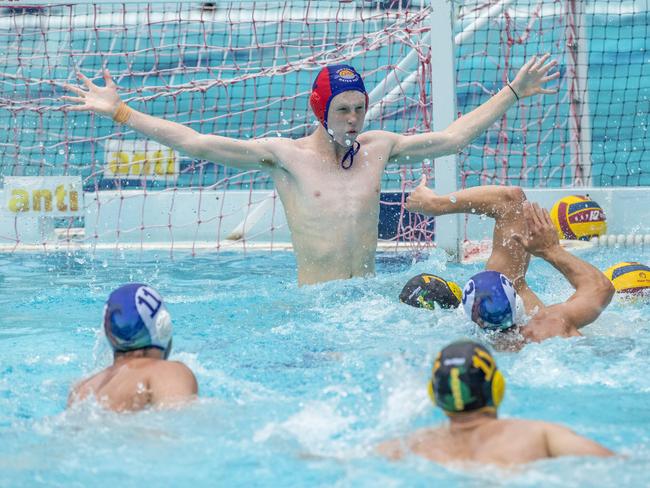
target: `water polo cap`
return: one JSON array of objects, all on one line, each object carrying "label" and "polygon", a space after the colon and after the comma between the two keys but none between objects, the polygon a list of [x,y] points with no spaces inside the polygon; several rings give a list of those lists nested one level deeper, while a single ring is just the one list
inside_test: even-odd
[{"label": "water polo cap", "polygon": [[104,308],[104,331],[112,347],[115,352],[125,352],[149,347],[153,347],[164,350],[166,359],[171,349],[172,327],[171,318],[158,292],[147,285],[136,283],[131,283],[122,286],[111,293]]},{"label": "water polo cap", "polygon": [[454,282],[445,280],[439,276],[423,273],[412,278],[408,281],[399,295],[400,301],[411,306],[433,310],[436,305],[442,308],[457,308],[461,302],[462,292],[459,286]]},{"label": "water polo cap", "polygon": [[[326,67],[320,71],[315,80],[312,87],[312,92],[310,96],[310,105],[314,113],[325,129],[328,130],[328,114],[331,101],[337,95],[346,91],[357,91],[365,94],[365,100],[366,110],[368,107],[369,99],[361,76],[352,66],[346,65],[335,65]],[[354,157],[360,149],[360,145],[356,140],[346,153],[341,161],[341,165],[344,169],[348,169],[352,166]],[[349,158],[349,164],[346,162]]]},{"label": "water polo cap", "polygon": [[466,315],[482,328],[492,330],[502,330],[507,329],[522,321],[524,314],[523,303],[517,294],[511,281],[502,274],[496,271],[483,271],[473,276],[467,283],[463,291],[462,301]]},{"label": "water polo cap", "polygon": [[429,395],[434,404],[440,407],[448,414],[463,413],[481,410],[495,412],[502,401],[505,391],[505,380],[497,367],[493,357],[485,347],[475,341],[463,340],[451,344],[444,348],[437,356],[434,362],[431,379],[428,386]]}]

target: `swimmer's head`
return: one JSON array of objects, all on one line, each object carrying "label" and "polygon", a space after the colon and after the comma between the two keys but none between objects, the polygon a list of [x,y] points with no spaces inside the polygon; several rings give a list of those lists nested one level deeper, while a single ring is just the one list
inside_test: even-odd
[{"label": "swimmer's head", "polygon": [[171,351],[172,333],[171,318],[158,292],[147,285],[136,283],[130,283],[122,286],[111,293],[105,305],[103,322],[106,336],[115,353],[125,352],[152,347],[162,350],[166,359]]},{"label": "swimmer's head", "polygon": [[333,98],[340,94],[351,91],[363,93],[362,103],[364,106],[364,116],[368,106],[368,96],[361,76],[352,66],[346,65],[335,65],[323,68],[319,73],[314,81],[310,98],[310,104],[314,113],[325,129],[329,129],[328,123],[330,108]]},{"label": "swimmer's head", "polygon": [[496,365],[494,358],[486,348],[477,342],[466,340],[451,343],[437,355],[434,362],[431,379],[428,386],[429,394],[432,401],[448,415],[484,411],[495,414],[505,394],[505,380]]},{"label": "swimmer's head", "polygon": [[423,273],[412,278],[408,281],[399,295],[400,301],[415,307],[432,310],[437,307],[448,309],[449,308],[457,308],[461,302],[462,292],[459,286],[454,282],[445,280],[435,275]]},{"label": "swimmer's head", "polygon": [[482,328],[490,330],[504,330],[518,324],[522,321],[524,313],[523,303],[515,290],[511,281],[502,274],[496,271],[483,271],[473,276],[464,287],[462,300],[466,316]]}]

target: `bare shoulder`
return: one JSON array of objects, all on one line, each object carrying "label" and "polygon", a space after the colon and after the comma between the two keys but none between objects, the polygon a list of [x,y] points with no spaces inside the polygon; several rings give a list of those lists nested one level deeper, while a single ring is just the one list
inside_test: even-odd
[{"label": "bare shoulder", "polygon": [[[277,162],[281,162],[282,158],[283,152],[298,147],[297,140],[289,138],[277,137],[268,137],[266,138],[253,139],[249,141],[252,144],[260,144],[268,151],[273,154]],[[265,164],[269,162],[263,161],[261,162]]]},{"label": "bare shoulder", "polygon": [[566,455],[579,456],[589,456],[608,457],[616,454],[609,449],[595,441],[582,436],[566,426],[545,422],[544,425],[545,436],[550,455],[554,457]]},{"label": "bare shoulder", "polygon": [[314,138],[308,136],[295,139],[291,138],[277,137],[267,139],[267,147],[270,152],[274,154],[276,164],[269,166],[287,171],[291,174],[296,165],[300,166],[303,161],[313,158],[314,154],[319,153],[319,149],[315,143]]},{"label": "bare shoulder", "polygon": [[565,433],[573,432],[571,429],[563,425],[556,423],[549,422],[543,421],[535,421],[540,427],[542,429],[546,432],[567,432]]},{"label": "bare shoulder", "polygon": [[427,452],[441,443],[446,443],[447,438],[444,429],[437,427],[420,429],[412,433],[405,437],[386,441],[377,446],[376,451],[380,454],[392,460],[399,460],[405,457],[410,453],[421,454]]},{"label": "bare shoulder", "polygon": [[306,142],[307,138],[303,137],[295,139],[288,137],[270,137],[266,138],[254,139],[254,141],[258,141],[272,148],[297,147],[299,147]]},{"label": "bare shoulder", "polygon": [[524,431],[530,434],[542,435],[543,437],[562,435],[576,435],[574,431],[564,425],[540,420],[514,419],[508,419],[503,422],[508,422],[511,428]]},{"label": "bare shoulder", "polygon": [[532,433],[535,432],[539,433],[543,433],[548,422],[539,421],[535,420],[519,419],[500,419],[499,422],[505,427],[511,429],[520,430],[524,430]]},{"label": "bare shoulder", "polygon": [[378,454],[391,460],[396,461],[401,459],[405,457],[407,449],[406,445],[408,445],[404,439],[393,439],[391,440],[385,441],[378,445],[377,445],[375,449]]},{"label": "bare shoulder", "polygon": [[361,144],[368,143],[395,143],[400,136],[393,132],[381,130],[371,130],[363,132],[359,135],[358,140]]},{"label": "bare shoulder", "polygon": [[499,440],[512,447],[517,446],[516,449],[532,449],[540,453],[546,452],[547,437],[546,428],[547,423],[542,421],[523,419],[499,419],[493,425],[492,430],[487,432],[488,436]]},{"label": "bare shoulder", "polygon": [[561,424],[550,422],[538,421],[538,423],[545,434],[550,437],[559,436],[572,436],[579,437],[579,435],[571,428]]},{"label": "bare shoulder", "polygon": [[107,371],[103,370],[87,378],[82,379],[73,385],[68,395],[67,404],[69,406],[86,398],[90,395],[94,393],[96,384],[101,382]]},{"label": "bare shoulder", "polygon": [[156,364],[152,364],[149,373],[150,382],[154,394],[154,398],[158,401],[174,398],[182,398],[198,394],[198,384],[195,376],[191,369],[183,363],[178,361],[160,360]]},{"label": "bare shoulder", "polygon": [[87,389],[85,387],[90,379],[91,378],[87,378],[78,382],[72,386],[68,395],[67,402],[68,407],[73,404],[84,399],[87,395]]},{"label": "bare shoulder", "polygon": [[151,364],[150,367],[154,369],[158,372],[162,374],[168,375],[172,374],[179,377],[190,377],[194,378],[194,374],[190,368],[184,363],[179,361],[161,360],[157,360],[156,362]]}]

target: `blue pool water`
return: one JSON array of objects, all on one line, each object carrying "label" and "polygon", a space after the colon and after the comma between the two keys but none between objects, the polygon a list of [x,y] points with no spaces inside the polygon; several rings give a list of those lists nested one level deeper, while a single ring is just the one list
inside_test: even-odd
[{"label": "blue pool water", "polygon": [[[495,354],[509,385],[500,415],[558,421],[625,455],[610,460],[569,458],[539,462],[509,472],[485,467],[472,469],[446,468],[414,457],[394,464],[372,454],[377,442],[443,421],[443,415],[429,404],[425,388],[433,354],[453,339],[478,334],[459,312],[418,310],[399,303],[397,297],[403,283],[414,274],[428,270],[463,282],[482,266],[448,264],[438,252],[415,264],[411,256],[379,255],[377,277],[298,288],[292,253],[211,255],[195,258],[176,253],[175,259],[153,253],[38,256],[27,254],[0,255],[0,486],[359,486],[645,486],[650,465],[650,378],[645,367],[650,350],[649,304],[616,301],[577,339],[556,339],[526,347],[521,352]],[[111,290],[126,281],[147,281],[164,295],[176,326],[172,359],[184,361],[197,373],[201,399],[184,410],[115,414],[88,403],[66,412],[65,401],[71,383],[111,363],[108,345],[98,331],[104,301]],[[535,260],[529,273],[531,285],[547,303],[567,298],[571,289],[550,266]],[[650,250],[591,251],[583,255],[601,269],[622,260],[650,261]]]}]

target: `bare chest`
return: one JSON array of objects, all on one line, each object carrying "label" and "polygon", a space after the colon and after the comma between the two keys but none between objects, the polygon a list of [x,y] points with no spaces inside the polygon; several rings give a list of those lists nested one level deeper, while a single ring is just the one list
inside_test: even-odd
[{"label": "bare chest", "polygon": [[294,199],[300,200],[300,205],[315,205],[321,207],[330,206],[336,206],[342,203],[346,205],[363,206],[367,204],[375,205],[379,198],[384,167],[384,160],[386,156],[377,151],[367,150],[362,147],[354,158],[351,168],[345,169],[341,166],[341,162],[331,157],[325,157],[313,151],[304,151],[298,158],[287,165],[289,174],[283,177],[276,178],[276,184],[280,192],[291,193]]}]

